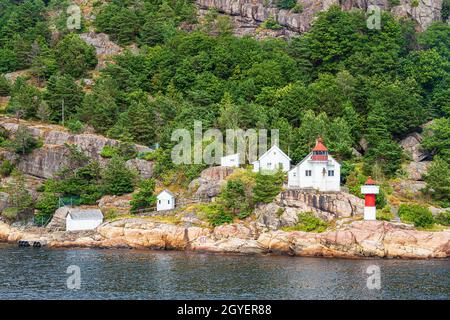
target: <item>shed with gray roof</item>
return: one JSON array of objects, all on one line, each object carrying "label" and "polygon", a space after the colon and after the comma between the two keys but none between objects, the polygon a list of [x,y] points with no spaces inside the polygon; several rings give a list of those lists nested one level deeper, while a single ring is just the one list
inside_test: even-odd
[{"label": "shed with gray roof", "polygon": [[79,208],[75,209],[70,209],[66,217],[66,231],[72,231],[93,230],[103,223],[103,215],[100,209],[82,209]]}]

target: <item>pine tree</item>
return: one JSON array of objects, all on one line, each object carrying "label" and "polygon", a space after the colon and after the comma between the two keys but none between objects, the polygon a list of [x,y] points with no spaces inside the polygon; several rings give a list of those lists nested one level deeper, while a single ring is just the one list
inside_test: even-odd
[{"label": "pine tree", "polygon": [[61,74],[70,75],[75,78],[79,78],[85,75],[87,71],[93,69],[97,64],[96,49],[91,45],[89,45],[85,42],[76,34],[71,33],[66,36],[56,45],[55,52],[55,57],[60,68]]},{"label": "pine tree", "polygon": [[249,201],[246,194],[245,186],[242,180],[238,179],[233,180],[228,180],[227,183],[223,189],[220,197],[220,201],[222,202],[226,209],[230,211],[234,214],[240,213],[241,217],[250,211],[250,206]]},{"label": "pine tree", "polygon": [[225,129],[235,129],[239,128],[240,111],[238,106],[235,104],[233,102],[231,94],[226,91],[219,105],[219,117],[217,121],[220,128]]},{"label": "pine tree", "polygon": [[135,212],[140,209],[149,208],[155,204],[157,199],[154,194],[155,188],[155,179],[145,179],[139,183],[139,188],[138,192],[133,194],[132,199],[130,203],[132,212]]},{"label": "pine tree", "polygon": [[365,163],[364,168],[366,173],[371,174],[375,165],[380,167],[383,173],[384,174],[390,176],[394,175],[401,165],[402,155],[402,149],[392,138],[391,134],[389,132],[387,124],[386,113],[380,104],[375,104],[368,116],[366,133],[365,137],[368,143],[368,149],[365,155]]},{"label": "pine tree", "polygon": [[86,94],[82,103],[82,104],[77,113],[78,116],[82,121],[91,125],[95,128],[96,132],[103,134],[116,124],[118,116],[119,109],[116,103],[115,97],[117,91],[117,87],[114,82],[109,78],[105,78],[102,82],[96,83],[91,93]]},{"label": "pine tree", "polygon": [[281,192],[284,179],[284,172],[280,171],[273,174],[268,174],[258,173],[256,176],[256,184],[253,190],[253,199],[254,203],[268,203],[272,202],[275,197]]},{"label": "pine tree", "polygon": [[106,194],[115,195],[120,195],[133,192],[134,188],[134,184],[135,176],[131,170],[126,167],[125,162],[120,156],[114,155],[111,159],[103,172],[102,176],[103,184]]},{"label": "pine tree", "polygon": [[31,85],[27,84],[26,79],[22,77],[18,77],[16,81],[12,87],[11,92],[11,99],[9,102],[7,109],[8,112],[13,113],[16,118],[26,118],[26,119],[35,117],[37,109],[41,102],[41,94],[38,89]]},{"label": "pine tree", "polygon": [[81,106],[84,94],[81,88],[68,73],[63,75],[54,75],[48,80],[45,98],[51,111],[51,120],[57,122],[68,119],[75,114],[79,106]]},{"label": "pine tree", "polygon": [[433,159],[433,160],[424,179],[427,184],[427,189],[434,199],[440,202],[443,207],[448,207],[450,204],[450,164],[444,159],[438,156]]}]

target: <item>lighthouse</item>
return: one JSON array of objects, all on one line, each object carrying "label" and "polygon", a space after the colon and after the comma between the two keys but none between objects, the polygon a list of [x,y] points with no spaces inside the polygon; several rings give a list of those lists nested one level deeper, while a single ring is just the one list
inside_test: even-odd
[{"label": "lighthouse", "polygon": [[361,193],[365,195],[364,219],[365,220],[376,220],[376,196],[379,192],[379,186],[377,186],[374,180],[370,177],[369,177],[365,184],[361,187]]}]

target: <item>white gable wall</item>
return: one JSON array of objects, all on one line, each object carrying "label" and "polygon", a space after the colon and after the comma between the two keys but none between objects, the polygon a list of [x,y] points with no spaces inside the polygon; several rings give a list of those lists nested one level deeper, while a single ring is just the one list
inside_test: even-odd
[{"label": "white gable wall", "polygon": [[286,155],[277,147],[273,146],[265,153],[260,157],[257,164],[254,163],[253,170],[255,172],[269,170],[277,171],[280,167],[284,172],[288,172],[290,169],[290,158]]},{"label": "white gable wall", "polygon": [[72,219],[71,215],[69,213],[66,218],[66,230],[69,231],[95,230],[103,221],[100,219],[88,219],[76,220]]},{"label": "white gable wall", "polygon": [[[340,191],[340,164],[330,156],[328,161],[311,161],[311,154],[309,154],[306,159],[301,162],[288,173],[288,187],[293,188],[313,188],[322,191]],[[328,175],[330,171],[334,172],[333,176]],[[307,176],[307,171],[311,173]]]},{"label": "white gable wall", "polygon": [[175,197],[166,191],[162,191],[157,197],[157,211],[167,210],[171,210],[175,208]]},{"label": "white gable wall", "polygon": [[239,167],[239,154],[234,154],[222,157],[221,158],[221,166],[232,167]]}]

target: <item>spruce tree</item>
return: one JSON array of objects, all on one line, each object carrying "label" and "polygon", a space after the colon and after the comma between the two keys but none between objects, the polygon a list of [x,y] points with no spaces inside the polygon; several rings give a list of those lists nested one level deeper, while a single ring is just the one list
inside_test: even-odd
[{"label": "spruce tree", "polygon": [[375,165],[380,166],[383,173],[388,176],[393,176],[400,167],[402,158],[402,149],[392,138],[387,125],[386,113],[383,107],[377,103],[374,106],[368,116],[366,133],[365,137],[368,143],[368,149],[365,155],[365,164],[364,168],[366,173],[371,174]]},{"label": "spruce tree", "polygon": [[102,178],[104,189],[106,194],[115,195],[120,195],[128,193],[133,192],[134,188],[134,184],[135,176],[131,170],[126,167],[124,159],[119,156],[115,155],[111,159],[108,163],[102,174]]}]

